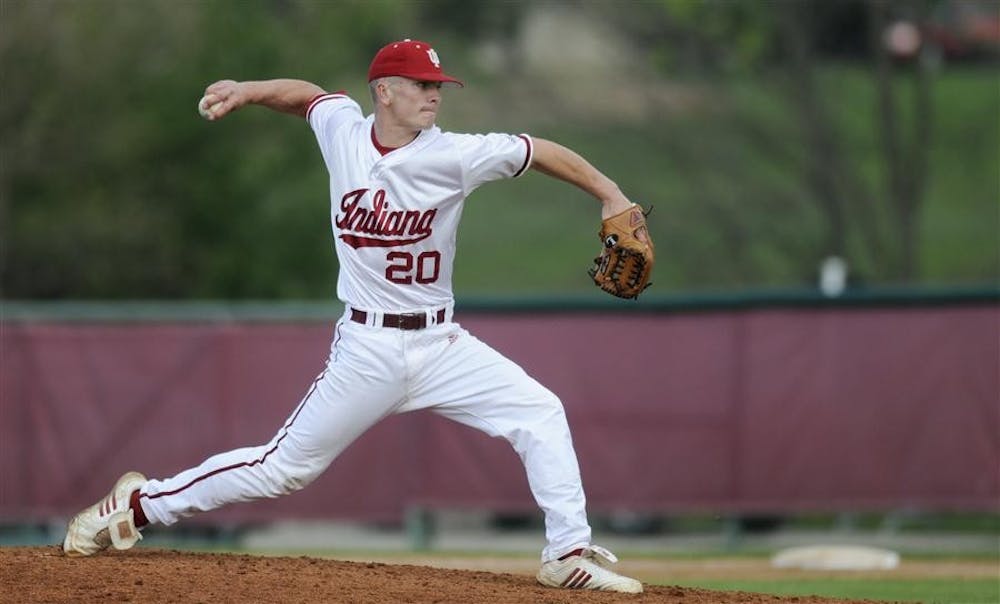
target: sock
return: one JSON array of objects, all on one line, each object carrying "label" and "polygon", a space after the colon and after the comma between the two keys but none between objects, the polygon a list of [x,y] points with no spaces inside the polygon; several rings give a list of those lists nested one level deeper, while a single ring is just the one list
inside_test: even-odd
[{"label": "sock", "polygon": [[146,517],[139,501],[140,491],[138,490],[134,490],[130,497],[129,506],[133,513],[134,523],[137,528],[141,528],[145,526],[149,523]]},{"label": "sock", "polygon": [[563,561],[570,557],[575,556],[581,556],[584,552],[584,548],[578,548],[558,558],[558,561]]}]

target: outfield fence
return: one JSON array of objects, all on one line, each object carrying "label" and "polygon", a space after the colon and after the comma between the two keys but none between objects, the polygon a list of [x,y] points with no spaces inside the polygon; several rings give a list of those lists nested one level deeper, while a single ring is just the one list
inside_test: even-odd
[{"label": "outfield fence", "polygon": [[[612,300],[459,300],[455,320],[514,360],[560,396],[568,412],[591,511],[763,513],[888,509],[1000,510],[1000,292],[993,288],[962,291],[870,291],[833,299],[803,292],[651,299],[635,304]],[[334,304],[76,304],[4,302],[0,324],[0,520],[20,522],[64,517],[102,494],[121,472],[134,468],[153,476],[171,475],[223,450],[268,442],[324,365],[340,307]],[[413,508],[473,507],[512,512],[535,509],[519,460],[507,444],[425,412],[391,417],[360,438],[308,490],[277,500],[234,506],[202,516],[200,521],[233,523],[293,518],[341,518],[398,522]]]}]

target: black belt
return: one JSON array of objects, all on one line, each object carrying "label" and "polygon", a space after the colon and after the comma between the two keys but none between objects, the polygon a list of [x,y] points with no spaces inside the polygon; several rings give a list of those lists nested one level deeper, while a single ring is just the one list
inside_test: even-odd
[{"label": "black belt", "polygon": [[[427,327],[427,316],[425,313],[391,314],[386,313],[382,315],[382,327],[395,328],[405,330],[417,330]],[[367,324],[368,314],[367,312],[355,309],[351,309],[351,320],[358,323]],[[445,309],[441,309],[436,312],[436,319],[438,324],[444,323],[446,314]]]}]

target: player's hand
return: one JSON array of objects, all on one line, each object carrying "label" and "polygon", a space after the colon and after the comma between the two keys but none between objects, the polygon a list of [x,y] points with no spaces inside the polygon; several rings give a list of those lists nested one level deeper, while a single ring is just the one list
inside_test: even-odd
[{"label": "player's hand", "polygon": [[198,105],[198,111],[204,118],[210,121],[218,120],[248,103],[249,99],[242,84],[233,80],[220,80],[208,86]]}]

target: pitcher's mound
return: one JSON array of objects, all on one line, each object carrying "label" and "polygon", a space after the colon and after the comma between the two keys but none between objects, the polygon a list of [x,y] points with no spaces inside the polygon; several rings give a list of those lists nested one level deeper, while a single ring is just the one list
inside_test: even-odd
[{"label": "pitcher's mound", "polygon": [[66,558],[59,547],[0,547],[0,584],[13,601],[84,604],[117,602],[202,603],[294,602],[300,604],[371,603],[519,603],[571,604],[602,603],[741,604],[776,603],[816,604],[846,601],[808,597],[782,597],[738,592],[724,592],[672,586],[645,586],[645,594],[634,595],[554,589],[537,585],[533,576],[443,569],[421,566],[336,561],[326,559],[195,553],[139,548],[124,552],[109,551],[89,558]]}]

